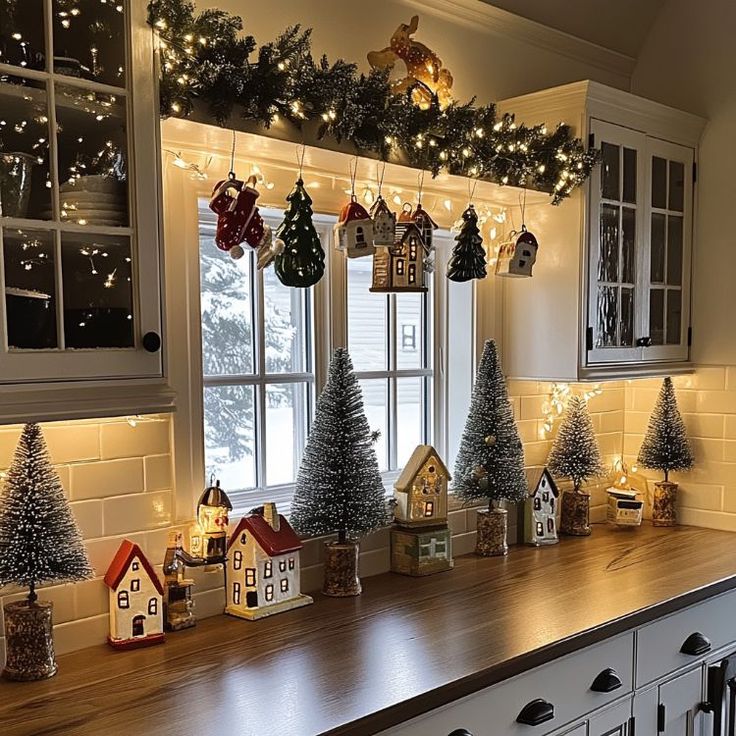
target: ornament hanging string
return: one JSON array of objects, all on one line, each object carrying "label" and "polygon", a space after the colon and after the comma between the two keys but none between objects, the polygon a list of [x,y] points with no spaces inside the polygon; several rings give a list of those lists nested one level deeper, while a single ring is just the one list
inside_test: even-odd
[{"label": "ornament hanging string", "polygon": [[234,129],[232,132],[232,140],[230,160],[230,165],[229,170],[228,177],[231,181],[235,180],[236,176],[234,168],[236,147],[236,132]]},{"label": "ornament hanging string", "polygon": [[418,175],[418,188],[417,203],[419,207],[421,207],[422,199],[423,186],[424,182],[425,171],[421,170]]},{"label": "ornament hanging string", "polygon": [[303,176],[303,171],[304,161],[306,149],[306,145],[303,143],[296,148],[296,158],[298,169],[298,180],[302,180]]},{"label": "ornament hanging string", "polygon": [[380,199],[382,198],[382,189],[386,167],[386,163],[382,161],[382,167],[379,174],[377,169],[377,198]]},{"label": "ornament hanging string", "polygon": [[468,200],[469,206],[473,204],[474,196],[476,189],[478,181],[477,179],[472,179],[468,178]]},{"label": "ornament hanging string", "polygon": [[351,193],[351,200],[356,202],[355,184],[357,176],[357,171],[359,160],[356,155],[349,163],[349,170]]},{"label": "ornament hanging string", "polygon": [[526,195],[526,189],[523,189],[519,196],[519,200],[521,220],[521,232],[526,232],[525,219]]}]

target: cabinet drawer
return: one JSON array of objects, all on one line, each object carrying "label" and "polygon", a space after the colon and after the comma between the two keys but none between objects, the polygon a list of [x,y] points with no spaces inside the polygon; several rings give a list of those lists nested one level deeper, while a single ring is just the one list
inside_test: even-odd
[{"label": "cabinet drawer", "polygon": [[[636,686],[640,687],[682,667],[694,662],[708,651],[716,649],[736,640],[736,590],[700,603],[642,627],[637,633]],[[689,637],[690,654],[681,651]],[[699,640],[692,635],[699,635],[705,638]]]},{"label": "cabinet drawer", "polygon": [[[628,633],[562,658],[438,709],[385,733],[385,736],[447,736],[457,729],[466,729],[474,736],[543,736],[630,692],[633,685],[633,633]],[[540,698],[553,706],[553,716],[538,725],[519,724],[516,719],[527,704]],[[602,672],[606,673],[598,682],[598,687],[614,688],[606,692],[594,692],[590,687]],[[614,675],[605,672],[610,668]]]}]

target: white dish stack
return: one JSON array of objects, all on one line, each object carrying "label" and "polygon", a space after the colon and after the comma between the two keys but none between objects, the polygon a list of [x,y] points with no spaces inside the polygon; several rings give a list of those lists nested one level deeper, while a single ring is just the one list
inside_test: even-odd
[{"label": "white dish stack", "polygon": [[117,227],[128,225],[127,201],[125,184],[113,178],[99,175],[90,175],[71,180],[60,186],[60,212],[62,221],[93,225]]}]

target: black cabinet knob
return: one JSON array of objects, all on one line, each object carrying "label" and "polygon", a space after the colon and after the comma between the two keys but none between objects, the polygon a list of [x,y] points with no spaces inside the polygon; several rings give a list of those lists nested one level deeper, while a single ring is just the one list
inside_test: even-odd
[{"label": "black cabinet knob", "polygon": [[693,632],[684,642],[681,647],[680,652],[684,654],[694,656],[706,653],[711,650],[711,642],[706,636],[699,632]]},{"label": "black cabinet knob", "polygon": [[470,732],[465,729],[460,728],[462,729],[457,729],[447,735],[449,736],[474,736]]},{"label": "black cabinet knob", "polygon": [[145,334],[142,339],[142,344],[145,350],[152,353],[158,352],[161,347],[161,337],[155,332],[152,331]]},{"label": "black cabinet knob", "polygon": [[614,691],[620,688],[623,684],[621,679],[617,673],[613,668],[606,668],[597,675],[590,687],[591,691],[605,693]]},{"label": "black cabinet knob", "polygon": [[531,701],[525,705],[516,718],[516,722],[521,724],[533,726],[539,725],[553,719],[554,717],[554,705],[545,700],[540,698]]}]

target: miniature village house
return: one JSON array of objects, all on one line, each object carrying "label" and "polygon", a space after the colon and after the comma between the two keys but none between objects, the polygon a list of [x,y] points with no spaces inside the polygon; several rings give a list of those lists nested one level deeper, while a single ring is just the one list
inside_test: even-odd
[{"label": "miniature village house", "polygon": [[406,205],[400,217],[400,222],[404,223],[409,222],[413,222],[417,227],[427,249],[431,250],[433,246],[433,235],[438,226],[433,220],[427,211],[423,209],[421,203],[418,203],[413,213],[410,213],[410,206]]},{"label": "miniature village house", "polygon": [[191,531],[190,540],[190,551],[193,556],[203,558],[207,563],[214,564],[224,562],[227,546],[227,532],[229,520],[229,513],[233,508],[227,494],[221,489],[219,479],[215,484],[205,489],[199,500],[197,510],[197,520]]},{"label": "miniature village house", "polygon": [[538,244],[535,236],[524,228],[521,233],[513,233],[509,239],[501,244],[496,264],[496,274],[500,276],[513,277],[531,277],[533,267],[536,261],[538,249]]},{"label": "miniature village house", "polygon": [[423,292],[428,290],[425,281],[428,259],[431,251],[425,243],[417,226],[413,223],[399,222],[396,226],[396,234],[395,245],[387,248],[377,248],[373,260],[373,272],[371,292],[399,292],[406,291]]},{"label": "miniature village house", "polygon": [[186,561],[191,558],[182,548],[182,532],[174,531],[169,536],[169,540],[164,559],[163,568],[165,589],[164,598],[164,619],[166,631],[174,631],[192,627],[196,625],[196,618],[193,611],[192,588],[194,580],[186,577]]},{"label": "miniature village house", "polygon": [[394,484],[394,497],[396,502],[394,517],[397,523],[403,526],[419,526],[436,525],[447,521],[447,497],[448,483],[451,477],[449,472],[436,451],[431,445],[418,445]]},{"label": "miniature village house", "polygon": [[371,208],[370,214],[373,221],[373,242],[375,246],[393,246],[395,242],[396,232],[396,214],[390,210],[385,200],[379,195]]},{"label": "miniature village house", "polygon": [[523,506],[522,512],[523,516],[524,542],[536,546],[550,545],[558,542],[556,515],[559,495],[559,491],[548,469],[544,468],[531,468],[526,470],[529,495]]},{"label": "miniature village house", "polygon": [[374,241],[374,224],[369,214],[353,195],[350,202],[343,208],[338,221],[334,227],[336,247],[344,252],[350,259],[375,254]]},{"label": "miniature village house", "polygon": [[121,544],[103,580],[109,589],[110,621],[110,629],[108,641],[112,647],[124,649],[147,646],[164,642],[162,603],[163,599],[163,587],[154,569],[138,545],[125,539]]},{"label": "miniature village house", "polygon": [[248,619],[256,619],[313,603],[311,597],[300,593],[300,560],[299,553],[303,545],[286,519],[279,514],[275,503],[267,503],[261,508],[242,518],[231,535],[226,566],[226,613]]}]

